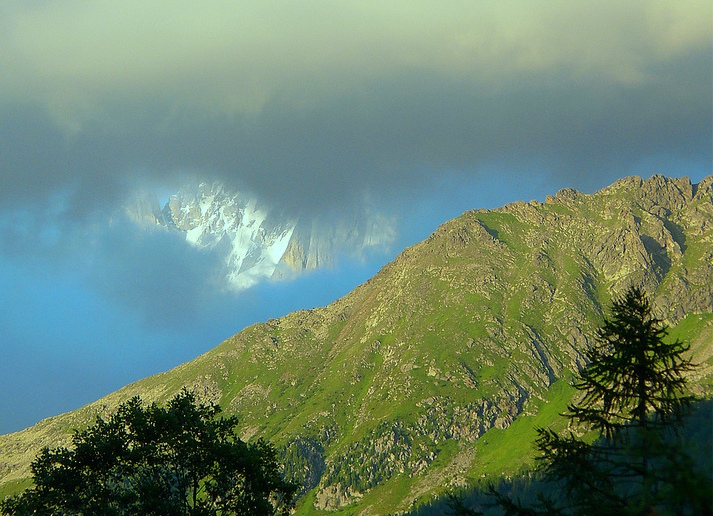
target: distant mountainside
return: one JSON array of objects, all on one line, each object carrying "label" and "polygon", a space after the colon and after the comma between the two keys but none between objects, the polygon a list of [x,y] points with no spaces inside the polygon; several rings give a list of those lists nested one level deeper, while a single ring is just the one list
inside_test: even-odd
[{"label": "distant mountainside", "polygon": [[156,195],[143,193],[126,210],[133,219],[145,224],[156,225],[184,234],[187,242],[195,247],[214,250],[223,258],[225,278],[229,286],[238,289],[246,288],[266,278],[288,276],[296,272],[324,267],[333,264],[337,254],[358,255],[368,249],[384,249],[393,242],[395,235],[393,224],[382,216],[366,209],[361,213],[347,217],[341,216],[329,221],[322,218],[303,218],[295,217],[265,205],[256,199],[242,194],[228,191],[219,183],[202,183],[195,187],[186,187],[170,197],[162,209]]},{"label": "distant mountainside", "polygon": [[382,514],[406,511],[442,492],[485,476],[514,474],[532,460],[534,427],[554,424],[575,392],[569,383],[573,372],[584,364],[584,354],[613,296],[633,283],[648,291],[660,316],[671,326],[671,337],[686,339],[700,368],[690,379],[693,390],[700,395],[713,393],[713,176],[693,186],[687,178],[673,179],[655,176],[650,179],[626,178],[590,196],[566,188],[544,202],[514,203],[495,210],[474,210],[446,223],[424,241],[404,251],[373,278],[327,307],[301,311],[248,327],[213,350],[169,372],[144,379],[79,410],[43,421],[24,431],[0,437],[0,480],[6,493],[26,483],[29,462],[41,446],[66,443],[71,429],[79,427],[137,393],[148,401],[164,401],[186,385],[241,418],[244,438],[266,437],[282,447],[289,475],[305,485],[297,514],[341,510],[340,514]]}]

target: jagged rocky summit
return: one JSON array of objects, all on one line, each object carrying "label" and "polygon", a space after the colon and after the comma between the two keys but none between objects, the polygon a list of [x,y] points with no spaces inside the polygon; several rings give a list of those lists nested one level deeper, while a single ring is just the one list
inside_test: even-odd
[{"label": "jagged rocky summit", "polygon": [[131,218],[141,223],[162,227],[185,235],[186,242],[194,247],[211,250],[219,255],[223,263],[223,273],[228,285],[235,289],[247,288],[266,278],[288,277],[298,272],[331,266],[339,254],[354,256],[371,249],[376,250],[387,248],[395,238],[394,224],[385,216],[367,208],[361,214],[341,215],[328,221],[323,217],[297,217],[262,203],[253,197],[227,191],[220,183],[202,183],[195,187],[186,187],[170,197],[162,209],[156,196],[144,193],[138,196],[127,210]]},{"label": "jagged rocky summit", "polygon": [[304,485],[298,515],[340,510],[345,514],[385,514],[403,512],[453,488],[486,477],[514,474],[533,460],[534,426],[556,426],[575,392],[570,383],[573,372],[584,365],[584,355],[613,297],[634,283],[643,287],[674,336],[690,343],[694,361],[703,365],[690,378],[691,389],[700,396],[713,393],[713,176],[693,185],[688,178],[653,177],[649,179],[627,178],[589,196],[566,188],[544,202],[514,203],[495,210],[474,210],[445,223],[426,240],[404,251],[374,277],[328,307],[300,311],[247,328],[213,350],[169,372],[144,379],[79,410],[44,421],[22,432],[0,437],[0,483],[7,491],[27,478],[29,462],[41,446],[66,444],[73,428],[81,427],[133,395],[161,403],[186,386],[241,418],[243,438],[267,437],[280,447],[288,475]]}]

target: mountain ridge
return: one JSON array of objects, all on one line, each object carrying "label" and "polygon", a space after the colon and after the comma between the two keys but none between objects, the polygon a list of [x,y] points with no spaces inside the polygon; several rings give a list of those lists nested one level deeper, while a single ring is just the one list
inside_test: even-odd
[{"label": "mountain ridge", "polygon": [[[186,385],[241,418],[245,440],[260,435],[279,443],[288,462],[288,474],[306,485],[298,513],[310,514],[328,510],[368,514],[404,511],[453,485],[463,485],[484,474],[514,473],[533,452],[523,444],[535,424],[550,425],[574,393],[568,379],[584,362],[583,350],[588,346],[612,297],[634,282],[649,292],[657,310],[672,328],[672,335],[689,339],[695,359],[704,365],[691,379],[697,394],[710,393],[713,382],[713,306],[710,294],[713,281],[713,176],[693,186],[687,178],[673,179],[655,176],[649,179],[626,178],[592,195],[565,189],[543,202],[516,202],[494,210],[473,210],[441,225],[429,238],[405,250],[371,279],[326,307],[300,311],[250,326],[207,353],[168,372],[142,380],[78,411],[52,418],[22,432],[0,437],[0,481],[10,488],[25,477],[31,453],[45,443],[61,443],[70,428],[82,425],[136,393],[150,401],[163,401]],[[505,434],[518,453],[501,447]]]}]

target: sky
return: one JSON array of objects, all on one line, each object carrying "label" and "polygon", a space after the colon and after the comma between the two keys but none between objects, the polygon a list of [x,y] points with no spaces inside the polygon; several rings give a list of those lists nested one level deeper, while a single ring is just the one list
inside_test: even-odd
[{"label": "sky", "polygon": [[[0,432],[10,432],[94,400],[130,382],[190,360],[250,324],[300,309],[326,305],[370,277],[405,247],[423,239],[441,223],[469,209],[492,208],[517,200],[541,199],[567,186],[591,193],[624,176],[661,174],[700,180],[713,170],[713,6],[709,0],[616,0],[442,1],[408,0],[344,2],[326,1],[122,0],[4,0],[0,5],[0,351]],[[398,237],[392,245],[361,259],[343,258],[334,266],[282,282],[269,281],[242,292],[228,292],[215,279],[215,256],[189,247],[175,235],[140,227],[121,217],[122,208],[137,191],[149,190],[165,196],[198,181],[217,181],[300,217],[340,218],[362,213],[366,200],[393,219]]]}]

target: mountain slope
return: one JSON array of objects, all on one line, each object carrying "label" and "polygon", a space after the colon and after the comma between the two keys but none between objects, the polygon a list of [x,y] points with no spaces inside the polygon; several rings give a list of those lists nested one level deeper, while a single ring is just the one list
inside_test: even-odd
[{"label": "mountain slope", "polygon": [[60,444],[70,431],[137,393],[149,401],[166,399],[186,385],[241,417],[244,437],[265,436],[283,447],[290,475],[306,484],[299,511],[306,514],[326,510],[370,514],[402,511],[452,486],[484,474],[514,473],[531,457],[532,426],[552,423],[574,393],[568,382],[573,370],[583,365],[583,354],[612,296],[632,283],[644,286],[675,334],[690,341],[696,362],[704,364],[692,379],[696,393],[711,393],[713,372],[713,176],[693,186],[688,179],[626,178],[590,196],[564,189],[543,203],[515,203],[493,211],[476,210],[442,225],[431,237],[403,252],[372,279],[327,307],[299,312],[251,326],[204,355],[169,372],[142,380],[78,411],[47,420],[22,432],[0,437],[0,477],[8,489],[27,476],[27,465],[40,446]]}]

